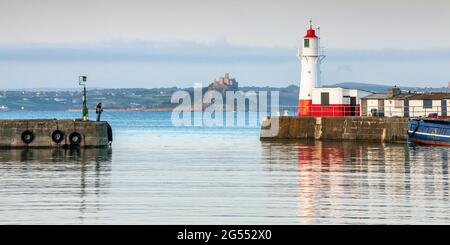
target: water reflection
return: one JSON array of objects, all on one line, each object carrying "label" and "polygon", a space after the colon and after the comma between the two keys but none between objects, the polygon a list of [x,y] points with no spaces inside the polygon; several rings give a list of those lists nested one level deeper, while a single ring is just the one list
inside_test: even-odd
[{"label": "water reflection", "polygon": [[81,163],[100,162],[111,161],[112,149],[110,148],[84,148],[64,149],[60,148],[48,149],[28,149],[0,149],[0,163],[28,162],[39,162],[43,163],[52,162],[69,162],[73,161]]},{"label": "water reflection", "polygon": [[[101,211],[100,197],[108,192],[111,184],[110,179],[112,150],[108,148],[95,148],[93,149],[20,149],[0,150],[0,176],[2,180],[0,184],[0,221],[14,220],[15,223],[27,222],[36,223],[50,223],[60,219],[79,219],[81,224],[85,216]],[[28,215],[20,215],[24,213]]]},{"label": "water reflection", "polygon": [[[419,147],[404,145],[389,145],[347,142],[301,141],[303,142],[268,142],[262,144],[262,157],[266,171],[277,178],[274,182],[282,182],[288,175],[283,173],[296,172],[298,207],[297,213],[298,222],[303,224],[324,223],[373,223],[377,224],[396,223],[449,223],[449,215],[441,215],[450,211],[448,200],[448,157],[450,149],[443,147]],[[273,188],[279,188],[276,184]]]}]

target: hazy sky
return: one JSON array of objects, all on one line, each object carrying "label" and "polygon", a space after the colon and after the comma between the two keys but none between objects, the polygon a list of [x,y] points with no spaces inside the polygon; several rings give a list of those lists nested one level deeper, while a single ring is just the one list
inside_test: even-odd
[{"label": "hazy sky", "polygon": [[149,87],[188,86],[195,82],[207,83],[224,72],[229,72],[247,85],[266,85],[281,86],[298,82],[300,69],[295,54],[297,45],[304,34],[308,19],[313,17],[314,25],[321,25],[322,43],[328,55],[323,67],[323,80],[330,83],[347,81],[356,82],[373,82],[389,84],[395,81],[401,85],[423,85],[445,86],[450,79],[450,0],[380,0],[376,1],[346,0],[308,0],[248,1],[182,0],[139,1],[67,0],[0,0],[0,88],[23,87],[69,87],[77,73],[83,72],[94,78],[97,87]]}]

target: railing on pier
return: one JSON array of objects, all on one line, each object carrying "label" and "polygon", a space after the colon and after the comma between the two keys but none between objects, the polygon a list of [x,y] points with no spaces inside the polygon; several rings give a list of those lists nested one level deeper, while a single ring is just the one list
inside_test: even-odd
[{"label": "railing on pier", "polygon": [[[450,106],[433,106],[429,108],[421,106],[408,106],[404,107],[388,106],[381,107],[373,106],[367,106],[367,107],[358,105],[354,106],[348,105],[329,105],[328,107],[311,105],[311,107],[301,107],[300,109],[309,115],[314,116],[362,116],[385,117],[450,117]],[[286,105],[280,105],[279,108],[280,115],[288,115],[292,116],[297,115],[299,110],[298,106]]]}]

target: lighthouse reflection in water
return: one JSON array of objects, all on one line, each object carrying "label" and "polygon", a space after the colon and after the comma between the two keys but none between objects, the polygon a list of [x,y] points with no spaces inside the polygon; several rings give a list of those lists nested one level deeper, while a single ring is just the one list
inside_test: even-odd
[{"label": "lighthouse reflection in water", "polygon": [[276,183],[286,183],[287,174],[275,174],[279,173],[297,173],[290,178],[297,179],[297,183],[289,187],[297,190],[298,212],[298,222],[304,224],[329,223],[368,224],[378,224],[441,223],[448,224],[450,217],[448,213],[450,206],[448,198],[449,185],[448,176],[448,160],[450,149],[443,147],[417,147],[401,145],[387,145],[347,142],[337,142],[305,141],[298,143],[271,143],[263,144],[263,155],[266,163],[265,167],[267,172],[274,172],[273,177],[277,179]]}]

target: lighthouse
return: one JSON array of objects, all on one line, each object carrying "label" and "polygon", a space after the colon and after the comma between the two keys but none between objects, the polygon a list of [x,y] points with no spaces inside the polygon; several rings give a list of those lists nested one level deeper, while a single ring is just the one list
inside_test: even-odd
[{"label": "lighthouse", "polygon": [[319,44],[320,38],[316,34],[316,30],[312,26],[312,20],[310,20],[309,26],[303,39],[303,41],[298,50],[298,57],[301,63],[301,74],[299,90],[298,112],[298,116],[311,116],[312,96],[313,88],[320,87],[320,64],[324,56],[319,55]]}]

